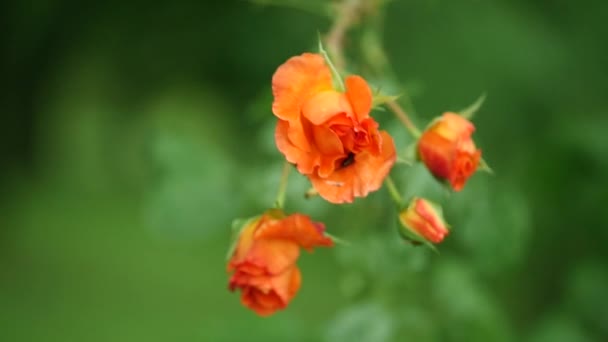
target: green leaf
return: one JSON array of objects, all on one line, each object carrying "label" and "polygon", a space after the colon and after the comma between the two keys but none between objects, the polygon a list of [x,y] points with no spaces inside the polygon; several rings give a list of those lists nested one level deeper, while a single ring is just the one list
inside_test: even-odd
[{"label": "green leaf", "polygon": [[479,97],[476,101],[466,108],[458,112],[461,116],[469,120],[471,120],[475,114],[481,107],[484,102],[486,97],[485,93]]}]

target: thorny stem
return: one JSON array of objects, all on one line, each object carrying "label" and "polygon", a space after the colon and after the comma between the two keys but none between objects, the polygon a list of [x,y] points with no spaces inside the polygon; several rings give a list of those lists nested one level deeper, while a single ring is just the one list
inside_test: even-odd
[{"label": "thorny stem", "polygon": [[[337,6],[338,15],[326,37],[326,44],[333,58],[336,69],[343,70],[345,66],[345,60],[343,52],[344,46],[344,40],[346,32],[358,21],[366,8],[364,8],[365,4],[365,0],[344,0]],[[420,137],[420,131],[412,121],[407,114],[396,101],[390,101],[386,104],[396,116],[404,125],[414,138]]]},{"label": "thorny stem", "polygon": [[346,33],[358,20],[365,0],[344,0],[337,5],[337,9],[338,15],[327,35],[326,40],[326,44],[334,60],[334,63],[337,69],[343,70],[345,66],[345,59],[343,53],[344,38]]},{"label": "thorny stem", "polygon": [[421,132],[411,120],[407,114],[397,102],[393,100],[386,102],[386,104],[396,116],[404,125],[414,138],[418,138],[420,136]]},{"label": "thorny stem", "polygon": [[289,162],[284,162],[284,164],[282,172],[278,191],[275,203],[275,207],[281,210],[284,206],[285,199],[287,186],[288,182],[288,177],[291,170],[292,166]]},{"label": "thorny stem", "polygon": [[390,195],[396,206],[400,209],[404,206],[404,201],[396,187],[395,183],[394,182],[390,176],[387,176],[385,180],[385,184]]}]

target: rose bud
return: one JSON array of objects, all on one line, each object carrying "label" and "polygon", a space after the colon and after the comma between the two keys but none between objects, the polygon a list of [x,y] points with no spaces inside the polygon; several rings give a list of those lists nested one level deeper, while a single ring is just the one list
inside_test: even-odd
[{"label": "rose bud", "polygon": [[415,243],[425,242],[436,243],[440,243],[449,232],[448,227],[443,218],[440,208],[431,202],[421,198],[414,198],[406,209],[402,210],[399,214],[400,227],[399,232],[405,238]]},{"label": "rose bud", "polygon": [[441,180],[446,180],[456,192],[461,190],[464,186],[468,178],[477,170],[481,156],[481,150],[477,149],[471,137],[475,129],[474,125],[469,121],[461,116],[454,113],[445,113],[433,122],[422,134],[418,143],[418,153],[419,157],[435,177]]}]

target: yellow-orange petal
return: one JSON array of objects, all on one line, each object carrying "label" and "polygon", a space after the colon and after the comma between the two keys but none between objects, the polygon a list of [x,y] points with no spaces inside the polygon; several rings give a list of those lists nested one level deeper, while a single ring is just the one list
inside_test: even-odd
[{"label": "yellow-orange petal", "polygon": [[346,90],[346,95],[358,120],[361,121],[368,117],[372,104],[372,92],[367,82],[362,77],[355,75],[353,75],[346,78],[345,82]]},{"label": "yellow-orange petal", "polygon": [[427,239],[434,243],[440,243],[449,232],[443,219],[439,213],[426,201],[419,198],[415,203],[415,210],[419,217],[425,224],[421,227],[420,233]]},{"label": "yellow-orange petal", "polygon": [[292,214],[281,221],[281,224],[269,225],[265,226],[256,232],[255,239],[277,239],[290,241],[305,249],[309,250],[316,246],[333,246],[333,241],[328,237],[324,235],[322,230],[315,225],[308,216],[300,214]]},{"label": "yellow-orange petal", "polygon": [[278,221],[273,221],[272,224],[261,226],[255,235],[255,241],[253,245],[245,259],[246,262],[265,268],[270,275],[276,275],[295,264],[299,256],[299,248],[297,242],[286,239],[269,239],[259,237],[259,232],[271,227],[286,227]]},{"label": "yellow-orange petal", "polygon": [[396,152],[393,139],[386,131],[380,131],[381,143],[381,153],[376,155],[373,154],[368,151],[363,151],[355,156],[354,162],[350,165],[337,170],[327,177],[323,178],[316,174],[309,175],[310,181],[321,197],[332,203],[352,203],[355,197],[365,197],[369,193],[377,190],[381,187],[384,180],[389,173],[396,160]]},{"label": "yellow-orange petal", "polygon": [[337,92],[333,90],[326,91],[323,91],[315,94],[305,102],[302,108],[302,115],[308,119],[313,125],[320,125],[328,121],[334,117],[341,114],[347,114],[347,116],[352,117],[352,109],[349,100],[345,94]]},{"label": "yellow-orange petal", "polygon": [[295,145],[289,137],[299,137],[298,139],[302,140],[306,139],[303,131],[290,131],[290,124],[288,121],[278,120],[277,126],[275,132],[275,142],[278,149],[285,157],[288,162],[295,164],[299,172],[303,174],[309,174],[313,172],[315,168],[320,162],[320,157],[317,152],[312,150],[314,147],[309,147],[310,150],[306,150]]},{"label": "yellow-orange petal", "polygon": [[318,54],[305,53],[301,55],[293,57],[288,60],[277,69],[272,79],[272,89],[274,100],[272,107],[273,112],[278,118],[289,121],[298,119],[303,105],[311,96],[319,92],[332,89],[332,79],[331,72],[322,56]]},{"label": "yellow-orange petal", "polygon": [[441,117],[438,122],[433,125],[429,130],[433,131],[448,140],[453,141],[464,138],[469,138],[475,130],[474,125],[470,121],[463,117],[457,114],[449,112],[445,112]]}]

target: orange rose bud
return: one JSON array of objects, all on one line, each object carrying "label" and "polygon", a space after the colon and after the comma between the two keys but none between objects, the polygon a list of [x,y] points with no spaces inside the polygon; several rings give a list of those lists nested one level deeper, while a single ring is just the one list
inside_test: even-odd
[{"label": "orange rose bud", "polygon": [[401,224],[399,232],[405,238],[414,242],[423,242],[440,243],[449,232],[448,227],[443,218],[439,207],[424,199],[418,198],[414,198],[406,209],[402,210],[399,215],[399,220]]},{"label": "orange rose bud", "polygon": [[241,289],[241,301],[243,305],[251,309],[261,316],[268,316],[281,309],[285,308],[299,290],[301,283],[301,275],[296,263],[301,248],[311,251],[314,246],[333,246],[333,240],[324,235],[324,224],[312,222],[309,217],[301,214],[295,214],[285,217],[283,212],[276,211],[269,211],[257,218],[249,220],[242,228],[227,266],[228,272],[233,273],[229,281],[229,288],[232,292],[236,289]]},{"label": "orange rose bud", "polygon": [[420,158],[435,177],[442,180],[447,180],[455,191],[460,191],[464,186],[467,180],[476,170],[479,164],[481,156],[481,150],[477,149],[471,137],[475,129],[474,125],[468,120],[457,114],[447,112],[433,122],[430,127],[425,130],[419,140],[418,145],[418,153]]},{"label": "orange rose bud", "polygon": [[355,197],[365,197],[370,192],[378,190],[396,160],[396,153],[393,139],[387,132],[378,130],[378,123],[369,115],[372,105],[372,93],[366,81],[359,76],[350,76],[345,79],[345,93],[333,89],[332,74],[323,57],[318,54],[306,53],[291,58],[277,69],[272,80],[272,88],[274,99],[272,110],[279,120],[276,128],[275,137],[277,147],[289,162],[295,164],[300,172],[308,177],[318,194],[326,200],[333,203],[352,202]]}]

